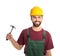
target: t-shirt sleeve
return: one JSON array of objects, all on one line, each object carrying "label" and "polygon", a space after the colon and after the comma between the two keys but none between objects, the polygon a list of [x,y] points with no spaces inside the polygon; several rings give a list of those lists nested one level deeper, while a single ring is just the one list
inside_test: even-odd
[{"label": "t-shirt sleeve", "polygon": [[19,36],[18,40],[17,41],[18,44],[23,45],[24,45],[24,37],[23,30]]},{"label": "t-shirt sleeve", "polygon": [[46,35],[47,40],[46,45],[46,50],[49,50],[54,48],[54,47],[51,35],[48,31],[47,33],[47,37]]}]

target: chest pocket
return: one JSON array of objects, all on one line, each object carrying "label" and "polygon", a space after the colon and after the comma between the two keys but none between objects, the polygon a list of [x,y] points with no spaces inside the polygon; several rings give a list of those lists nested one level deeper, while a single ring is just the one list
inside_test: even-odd
[{"label": "chest pocket", "polygon": [[44,31],[42,40],[39,41],[35,40],[31,40],[30,37],[29,29],[27,29],[28,39],[27,48],[26,52],[26,56],[44,56],[44,46],[46,35],[46,31]]}]

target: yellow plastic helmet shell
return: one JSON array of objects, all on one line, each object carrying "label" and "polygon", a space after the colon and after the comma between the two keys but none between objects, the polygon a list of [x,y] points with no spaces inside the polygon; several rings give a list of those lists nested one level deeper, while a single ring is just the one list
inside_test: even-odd
[{"label": "yellow plastic helmet shell", "polygon": [[36,6],[32,8],[30,12],[30,16],[38,16],[43,15],[43,11],[40,7]]}]

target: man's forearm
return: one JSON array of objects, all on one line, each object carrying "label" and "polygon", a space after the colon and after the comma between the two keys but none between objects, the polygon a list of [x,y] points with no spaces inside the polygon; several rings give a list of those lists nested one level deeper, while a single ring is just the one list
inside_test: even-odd
[{"label": "man's forearm", "polygon": [[52,50],[48,50],[47,49],[46,56],[52,56],[51,51]]},{"label": "man's forearm", "polygon": [[19,45],[13,38],[9,40],[11,41],[11,42],[14,47],[19,50],[23,47],[23,45]]}]

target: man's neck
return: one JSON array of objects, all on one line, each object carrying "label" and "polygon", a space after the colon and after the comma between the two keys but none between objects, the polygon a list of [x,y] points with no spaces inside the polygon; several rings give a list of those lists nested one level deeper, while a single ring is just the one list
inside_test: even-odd
[{"label": "man's neck", "polygon": [[39,26],[40,27],[34,27],[34,26],[31,28],[35,31],[39,31],[43,29]]}]

